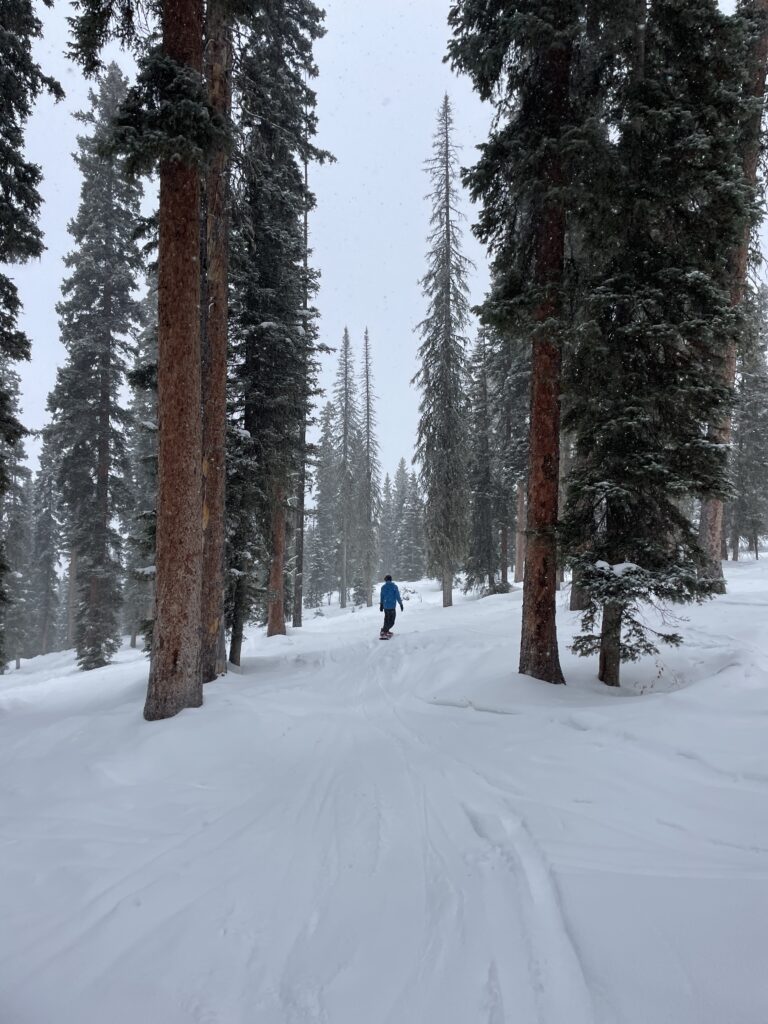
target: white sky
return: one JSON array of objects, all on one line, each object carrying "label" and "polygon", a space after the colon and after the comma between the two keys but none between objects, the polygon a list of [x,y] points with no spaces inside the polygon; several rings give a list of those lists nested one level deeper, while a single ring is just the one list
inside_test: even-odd
[{"label": "white sky", "polygon": [[[347,324],[359,357],[364,327],[369,326],[373,347],[382,469],[392,474],[401,455],[410,461],[418,422],[418,395],[411,386],[418,340],[413,329],[423,316],[424,304],[418,282],[424,270],[429,208],[423,197],[429,185],[422,164],[429,154],[437,109],[445,90],[453,101],[457,140],[463,163],[473,163],[473,148],[486,137],[490,113],[473,94],[466,79],[455,77],[441,60],[446,50],[448,0],[325,0],[327,36],[317,44],[320,145],[332,151],[338,162],[313,171],[311,183],[319,201],[310,224],[313,263],[322,273],[319,303],[322,341],[334,347]],[[66,224],[77,211],[80,181],[72,156],[78,126],[70,115],[87,104],[88,82],[62,55],[66,45],[68,4],[59,1],[52,10],[40,8],[46,36],[36,50],[45,71],[58,76],[68,96],[61,104],[41,99],[26,131],[28,155],[44,169],[42,225],[47,249],[40,260],[12,271],[24,304],[22,323],[33,342],[32,363],[19,365],[22,381],[22,420],[29,429],[39,428],[46,420],[45,402],[65,353],[59,341],[55,308],[64,271],[62,258],[71,246]],[[464,250],[478,265],[471,281],[471,301],[481,302],[487,283],[485,254],[468,229],[474,215],[468,203]],[[321,384],[331,388],[336,356],[325,359]],[[109,52],[126,70],[131,62],[115,49]],[[722,0],[723,9],[733,9],[733,0]],[[38,446],[29,438],[28,448],[34,455]]]}]

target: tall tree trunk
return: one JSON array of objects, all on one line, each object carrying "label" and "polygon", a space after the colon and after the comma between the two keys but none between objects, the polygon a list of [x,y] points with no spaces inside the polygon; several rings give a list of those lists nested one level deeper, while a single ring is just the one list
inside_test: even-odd
[{"label": "tall tree trunk", "polygon": [[[203,569],[201,599],[201,669],[203,684],[226,673],[226,662],[220,656],[220,634],[224,618],[227,348],[229,213],[229,158],[226,146],[220,145],[210,160],[206,180],[206,253],[207,269],[204,302],[205,329],[202,340],[203,455],[202,472]],[[231,48],[230,29],[224,0],[209,0],[207,15],[206,72],[209,103],[222,118],[229,117]]]},{"label": "tall tree trunk", "polygon": [[501,584],[503,591],[509,588],[509,527],[505,524],[500,531],[500,550],[501,572]]},{"label": "tall tree trunk", "polygon": [[273,490],[271,522],[271,557],[268,583],[267,636],[286,635],[285,610],[285,563],[286,541],[286,510],[284,489],[278,485]]},{"label": "tall tree trunk", "polygon": [[[545,294],[532,315],[536,324],[532,345],[526,564],[524,580],[521,643],[519,672],[553,683],[564,683],[558,652],[556,622],[557,546],[556,532],[558,513],[561,358],[560,340],[547,324],[559,317],[561,304],[558,294],[562,282],[566,220],[563,199],[558,195],[549,194],[540,214],[535,245],[534,280]],[[571,56],[570,44],[549,47],[541,56],[542,116],[554,125],[564,124],[567,111]],[[549,190],[561,189],[564,181],[559,155],[553,153],[544,171],[544,185]]]},{"label": "tall tree trunk", "polygon": [[[746,127],[743,157],[743,170],[745,181],[752,189],[756,189],[761,143],[761,130],[768,63],[768,0],[751,0],[750,7],[764,19],[764,26],[754,46],[750,71],[750,95],[758,101],[750,121]],[[700,522],[699,541],[707,555],[711,574],[719,580],[718,592],[726,592],[721,559],[721,539],[724,527],[724,514],[723,501],[718,498],[707,498],[702,502]],[[744,301],[746,289],[751,225],[745,224],[740,243],[729,257],[730,296],[732,306],[738,306]],[[724,381],[729,388],[733,388],[735,383],[737,354],[735,338],[730,338],[727,342],[724,363]],[[732,437],[732,419],[729,413],[710,427],[710,439],[718,444],[728,446]]]},{"label": "tall tree trunk", "polygon": [[76,614],[78,599],[78,558],[76,549],[72,549],[70,553],[70,558],[67,593],[67,646],[70,650],[75,647]]},{"label": "tall tree trunk", "polygon": [[347,526],[345,522],[342,527],[341,556],[340,595],[340,608],[345,609],[347,604],[347,593],[348,589],[347,576]]},{"label": "tall tree trunk", "polygon": [[739,554],[740,532],[734,509],[733,518],[733,523],[731,529],[731,558],[734,562],[739,560]]},{"label": "tall tree trunk", "polygon": [[451,607],[453,603],[452,598],[453,572],[452,567],[448,566],[444,566],[442,572],[442,585],[443,607]]},{"label": "tall tree trunk", "polygon": [[[147,720],[163,719],[202,704],[201,651],[202,516],[201,464],[202,446],[201,405],[200,310],[200,171],[178,160],[164,160],[160,170],[158,302],[158,499],[156,533],[156,610],[151,667],[144,715]],[[163,51],[168,57],[202,74],[202,0],[165,0],[163,11]]]},{"label": "tall tree trunk", "polygon": [[514,574],[514,582],[522,582],[525,573],[526,539],[526,507],[525,488],[522,480],[517,483],[516,512],[516,533],[515,538],[516,542]]},{"label": "tall tree trunk", "polygon": [[598,678],[608,686],[619,686],[620,678],[620,651],[621,631],[623,610],[620,604],[613,602],[607,602],[603,608]]},{"label": "tall tree trunk", "polygon": [[244,638],[245,614],[245,577],[241,576],[237,579],[234,590],[232,616],[232,626],[230,642],[229,662],[233,665],[240,666],[242,646]]},{"label": "tall tree trunk", "polygon": [[[305,541],[305,500],[307,447],[306,442],[310,400],[308,394],[306,398],[307,407],[304,412],[299,456],[300,462],[298,470],[295,548],[295,569],[292,623],[294,628],[303,627],[303,596]],[[306,313],[309,309],[308,212],[308,160],[305,155],[304,162],[303,254],[304,274],[304,298],[303,307]],[[308,323],[306,319],[303,326],[308,330]],[[309,390],[309,380],[307,380],[307,390]],[[309,375],[309,366],[305,370]]]}]

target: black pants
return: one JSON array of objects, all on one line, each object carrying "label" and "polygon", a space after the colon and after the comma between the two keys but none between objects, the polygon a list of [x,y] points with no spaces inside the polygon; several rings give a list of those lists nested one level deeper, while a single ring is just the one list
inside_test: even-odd
[{"label": "black pants", "polygon": [[393,609],[385,609],[384,616],[384,623],[382,628],[382,632],[390,631],[395,622],[396,616],[396,609],[392,608]]}]

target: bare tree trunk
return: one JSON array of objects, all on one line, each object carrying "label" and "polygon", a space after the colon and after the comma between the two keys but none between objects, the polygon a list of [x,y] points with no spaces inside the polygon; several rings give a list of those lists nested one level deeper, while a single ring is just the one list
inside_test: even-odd
[{"label": "bare tree trunk", "polygon": [[734,513],[732,528],[731,526],[731,559],[734,561],[739,561],[740,533],[737,520]]},{"label": "bare tree trunk", "polygon": [[759,537],[757,532],[753,532],[753,547],[755,555],[755,559],[759,561]]},{"label": "bare tree trunk", "polygon": [[501,572],[501,585],[504,590],[508,589],[509,585],[509,526],[503,525],[500,531],[500,550]]},{"label": "bare tree trunk", "polygon": [[525,531],[526,519],[526,506],[525,489],[522,480],[517,484],[516,513],[516,542],[514,576],[514,582],[522,582],[524,578],[526,550],[526,535]]},{"label": "bare tree trunk", "polygon": [[721,534],[721,561],[728,561],[728,556],[727,531],[726,529],[727,511],[727,506],[725,506],[724,513],[724,525]]},{"label": "bare tree trunk", "polygon": [[[149,720],[169,718],[183,709],[202,705],[200,662],[201,645],[202,519],[201,461],[202,445],[200,372],[200,174],[197,168],[175,160],[163,160],[160,170],[158,308],[158,498],[156,533],[156,611],[151,668],[144,717]],[[202,0],[165,0],[163,11],[163,51],[168,57],[202,74]]]},{"label": "bare tree trunk", "polygon": [[[761,143],[761,129],[768,62],[768,0],[751,0],[750,7],[765,19],[763,29],[755,44],[752,56],[750,95],[759,101],[746,130],[743,157],[743,171],[745,180],[752,189],[756,189]],[[720,498],[708,498],[702,501],[699,540],[708,557],[711,573],[721,581],[718,587],[719,592],[725,592],[722,564],[720,559],[721,539],[724,524],[723,503]],[[739,246],[730,255],[729,266],[731,304],[736,307],[744,301],[746,287],[749,252],[750,225],[746,223]],[[709,434],[711,440],[722,445],[730,445],[732,434],[732,419],[730,413],[711,426]],[[729,337],[724,360],[724,381],[729,388],[734,388],[736,372],[736,340]]]},{"label": "bare tree trunk", "polygon": [[607,602],[603,608],[598,678],[608,686],[619,686],[620,680],[620,648],[622,619],[623,611],[622,606],[614,602]]},{"label": "bare tree trunk", "polygon": [[342,530],[343,532],[341,546],[341,563],[340,586],[340,608],[345,609],[347,605],[347,593],[348,589],[347,578],[347,527],[344,523]]},{"label": "bare tree trunk", "polygon": [[[533,314],[536,325],[532,346],[526,564],[524,577],[521,646],[519,672],[553,683],[564,683],[558,652],[556,622],[557,543],[556,531],[558,512],[561,357],[560,340],[547,325],[560,314],[560,302],[557,293],[562,280],[566,223],[563,199],[550,196],[545,202],[537,229],[534,280],[545,294]],[[568,101],[571,55],[570,44],[551,45],[541,56],[542,116],[555,124],[564,123]],[[550,189],[562,188],[564,176],[557,153],[551,155],[544,173],[545,186]]]},{"label": "bare tree trunk", "polygon": [[277,486],[273,491],[271,526],[271,558],[268,585],[267,636],[286,635],[285,610],[285,562],[286,540],[286,511],[283,487]]},{"label": "bare tree trunk", "polygon": [[[206,683],[226,673],[226,661],[220,657],[220,635],[224,618],[226,440],[229,207],[229,159],[226,147],[222,144],[211,157],[206,178],[206,249],[207,265],[202,362],[203,431],[202,490],[203,566],[201,601],[201,619],[202,627],[201,662],[202,682]],[[226,6],[221,0],[209,0],[207,15],[206,72],[209,101],[213,110],[224,118],[229,117],[231,45]]]},{"label": "bare tree trunk", "polygon": [[[303,589],[305,541],[305,504],[307,448],[306,444],[308,408],[304,412],[300,452],[296,517],[295,560],[296,564],[294,586],[292,624],[294,628],[302,627],[303,621]],[[309,308],[308,230],[308,158],[304,157],[304,199],[303,222],[304,306],[306,312]],[[305,320],[304,327],[308,330],[308,324]],[[309,407],[309,398],[306,399]]]},{"label": "bare tree trunk", "polygon": [[453,603],[452,599],[453,577],[453,569],[449,566],[444,566],[442,572],[442,585],[443,607],[451,607]]}]

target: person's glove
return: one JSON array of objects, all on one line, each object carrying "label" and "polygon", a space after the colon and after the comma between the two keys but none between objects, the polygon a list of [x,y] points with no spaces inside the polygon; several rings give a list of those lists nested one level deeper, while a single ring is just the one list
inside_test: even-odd
[{"label": "person's glove", "polygon": [[400,605],[400,609],[402,613],[404,610],[403,604],[401,602]]},{"label": "person's glove", "polygon": [[383,606],[384,605],[380,604],[380,609],[379,607],[380,612],[382,612],[384,611]]}]

